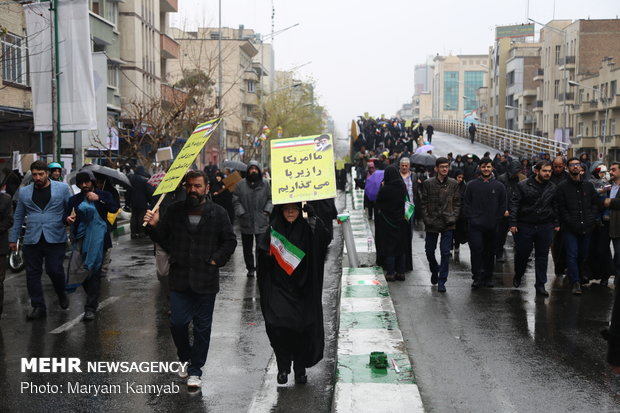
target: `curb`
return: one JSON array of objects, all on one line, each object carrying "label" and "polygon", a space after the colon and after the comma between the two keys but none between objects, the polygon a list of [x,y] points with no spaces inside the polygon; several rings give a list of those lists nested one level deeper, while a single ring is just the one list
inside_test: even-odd
[{"label": "curb", "polygon": [[[333,413],[373,411],[390,412],[423,412],[424,410],[419,391],[397,318],[386,280],[380,267],[370,266],[358,268],[343,267],[342,273],[340,302],[336,384],[334,394]],[[352,195],[353,207],[350,211],[355,243],[360,262],[364,265],[372,265],[375,261],[376,253],[374,239],[363,210],[363,191],[355,190]],[[369,364],[369,358],[372,351],[384,351],[388,358],[388,369],[374,369]]]}]

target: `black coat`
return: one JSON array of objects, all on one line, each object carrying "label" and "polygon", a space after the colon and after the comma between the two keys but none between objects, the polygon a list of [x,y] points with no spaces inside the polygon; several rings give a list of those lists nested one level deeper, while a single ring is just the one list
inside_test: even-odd
[{"label": "black coat", "polygon": [[408,245],[410,250],[409,233],[409,224],[405,217],[405,203],[407,194],[405,185],[396,167],[391,166],[386,169],[383,186],[379,189],[375,206],[377,210],[377,216],[375,219],[375,232],[378,262],[382,262],[384,257],[406,255]]},{"label": "black coat", "polygon": [[13,224],[13,218],[12,201],[10,196],[4,193],[0,193],[0,256],[6,255],[9,251],[8,246],[8,232],[11,228]]},{"label": "black coat", "polygon": [[487,183],[481,178],[472,181],[468,183],[466,188],[463,207],[465,216],[468,221],[469,227],[477,229],[488,230],[496,228],[506,210],[505,186],[492,177]]},{"label": "black coat", "polygon": [[533,176],[518,183],[510,204],[510,226],[516,226],[520,223],[535,225],[548,224],[552,224],[556,227],[559,226],[559,222],[557,210],[557,186],[549,181],[542,184],[538,183]]},{"label": "black coat", "polygon": [[133,209],[137,210],[142,209],[144,210],[149,208],[151,203],[151,198],[155,188],[148,184],[148,175],[144,170],[142,166],[136,168],[136,172],[129,178],[132,187],[127,190],[126,197],[126,203]]},{"label": "black coat", "polygon": [[[292,225],[284,220],[280,206],[275,206],[270,226],[288,239],[295,246],[304,251],[305,255],[295,270],[289,275],[282,269],[270,251],[271,230],[264,234],[259,241],[258,254],[257,280],[260,292],[260,303],[268,334],[272,333],[274,329],[282,328],[295,331],[304,337],[302,350],[305,367],[311,367],[323,358],[324,338],[322,295],[325,255],[329,241],[327,232],[320,218],[314,217],[305,220],[300,216]],[[272,342],[277,341],[277,337],[269,336]]]},{"label": "black coat", "polygon": [[[169,278],[170,289],[174,291],[185,291],[189,289],[200,294],[213,294],[219,292],[219,268],[227,263],[236,248],[237,242],[236,237],[226,211],[220,206],[209,200],[203,205],[201,221],[195,230],[190,224],[184,201],[177,202],[169,206],[165,214],[155,228],[149,226],[147,230],[152,240],[160,245],[169,255],[169,261],[170,265]],[[215,261],[216,265],[211,265],[211,260]]]},{"label": "black coat", "polygon": [[562,230],[567,230],[576,234],[585,234],[592,231],[599,221],[599,208],[601,201],[592,182],[579,180],[575,181],[570,178],[561,182],[557,187],[557,200],[560,223]]}]

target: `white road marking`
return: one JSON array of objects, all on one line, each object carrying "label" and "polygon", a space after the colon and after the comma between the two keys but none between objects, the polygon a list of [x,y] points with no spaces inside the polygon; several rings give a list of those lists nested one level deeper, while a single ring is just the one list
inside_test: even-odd
[{"label": "white road marking", "polygon": [[259,390],[254,395],[252,402],[249,407],[248,412],[255,413],[272,412],[276,406],[278,397],[276,377],[277,373],[277,366],[275,354],[272,354],[266,370],[263,382]]},{"label": "white road marking", "polygon": [[[80,323],[83,317],[84,313],[80,313],[77,317],[70,321],[49,332],[51,334],[59,334],[70,329],[71,328]],[[118,300],[121,297],[115,296],[106,299],[100,303],[98,307],[98,311],[111,304]]]}]

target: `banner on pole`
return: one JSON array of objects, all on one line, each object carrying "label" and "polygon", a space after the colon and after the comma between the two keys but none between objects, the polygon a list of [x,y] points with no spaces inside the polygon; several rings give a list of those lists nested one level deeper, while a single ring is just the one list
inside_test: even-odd
[{"label": "banner on pole", "polygon": [[331,134],[271,140],[272,166],[272,204],[278,204],[334,198],[336,194],[334,159]]},{"label": "banner on pole", "polygon": [[197,156],[218,126],[222,118],[217,118],[201,124],[197,126],[177,156],[164,178],[158,186],[153,195],[157,195],[174,191],[188,170],[194,162]]}]

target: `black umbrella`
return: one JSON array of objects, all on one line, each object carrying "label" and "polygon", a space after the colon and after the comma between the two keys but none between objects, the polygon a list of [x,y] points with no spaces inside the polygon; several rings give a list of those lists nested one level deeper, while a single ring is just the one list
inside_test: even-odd
[{"label": "black umbrella", "polygon": [[434,155],[424,152],[426,153],[417,153],[411,156],[410,159],[411,163],[417,165],[425,166],[426,167],[431,166],[435,166],[436,158]]},{"label": "black umbrella", "polygon": [[[131,188],[132,186],[127,176],[119,170],[103,166],[91,164],[83,167],[80,171],[91,171],[95,176],[99,175],[107,179],[113,184],[118,184],[127,188]],[[77,174],[75,171],[67,176],[67,179],[70,184],[75,184],[75,178]]]},{"label": "black umbrella", "polygon": [[244,163],[240,161],[232,160],[226,160],[228,161],[224,161],[223,166],[225,168],[230,168],[228,169],[244,172],[247,170],[247,165]]}]

